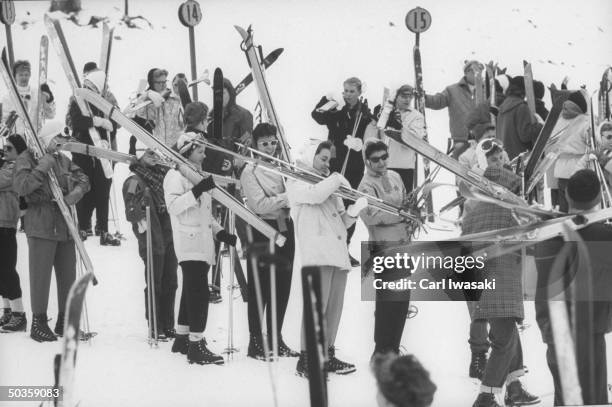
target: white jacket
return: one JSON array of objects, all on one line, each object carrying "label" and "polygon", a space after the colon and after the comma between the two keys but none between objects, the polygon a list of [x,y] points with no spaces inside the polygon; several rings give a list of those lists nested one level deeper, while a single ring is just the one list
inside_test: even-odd
[{"label": "white jacket", "polygon": [[193,260],[207,262],[210,266],[215,264],[214,236],[223,229],[212,216],[211,194],[204,193],[196,200],[191,190],[194,185],[176,170],[170,170],[166,175],[163,183],[164,195],[167,208],[170,215],[173,233],[174,248],[179,262]]},{"label": "white jacket", "polygon": [[586,152],[589,147],[589,131],[590,127],[589,118],[586,114],[583,114],[569,120],[560,117],[553,131],[553,133],[563,130],[559,137],[559,141],[552,150],[555,150],[560,154],[554,166],[554,177],[560,179],[568,179],[577,171],[587,167]]},{"label": "white jacket", "polygon": [[[23,87],[18,86],[18,90],[21,97],[24,102],[30,118],[33,122],[35,120],[36,110],[36,103],[35,98],[36,96],[29,86]],[[2,99],[2,115],[1,120],[3,124],[8,117],[9,113],[12,111],[17,111],[17,108],[8,94]],[[45,101],[42,105],[43,115],[43,119],[53,119],[56,114],[56,110],[55,101],[48,103]],[[25,135],[25,123],[23,118],[19,116],[15,123],[15,134]],[[39,125],[42,126],[44,122]]]}]

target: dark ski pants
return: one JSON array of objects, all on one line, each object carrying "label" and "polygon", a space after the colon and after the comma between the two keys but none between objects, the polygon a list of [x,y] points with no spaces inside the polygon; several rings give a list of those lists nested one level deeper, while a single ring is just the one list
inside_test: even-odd
[{"label": "dark ski pants", "polygon": [[182,270],[183,280],[178,319],[178,325],[189,326],[190,333],[203,333],[206,327],[208,313],[209,301],[208,273],[210,265],[203,261],[183,261],[179,263]]},{"label": "dark ski pants", "polygon": [[559,208],[560,211],[566,213],[568,212],[569,206],[566,196],[566,192],[568,181],[568,179],[559,178],[558,181],[558,191],[557,196]]},{"label": "dark ski pants", "polygon": [[392,170],[398,173],[405,187],[407,192],[408,192],[412,191],[413,187],[413,182],[415,174],[414,173],[414,169],[393,168],[389,168]]},{"label": "dark ski pants", "polygon": [[[605,337],[603,333],[598,334],[588,335],[582,330],[576,331],[576,351],[577,367],[580,385],[582,390],[583,403],[586,405],[602,405],[608,403],[607,377],[607,361]],[[553,379],[554,387],[554,406],[560,406],[564,405],[559,367],[557,363],[555,348],[554,343],[549,343],[546,355],[547,363]],[[593,349],[593,364],[590,363],[587,353],[589,347]],[[593,368],[593,375],[591,379],[589,369]]]},{"label": "dark ski pants", "polygon": [[[153,271],[156,305],[156,317],[158,330],[170,330],[174,328],[175,314],[174,310],[177,285],[177,271],[178,265],[175,253],[171,243],[164,254],[153,254]],[[144,291],[145,299],[145,316],[148,322],[147,286]],[[145,280],[148,285],[147,274],[147,258],[142,258],[145,265]]]},{"label": "dark ski pants", "polygon": [[10,300],[14,300],[22,297],[22,291],[20,285],[20,279],[16,270],[17,252],[16,229],[10,228],[0,227],[0,296]]},{"label": "dark ski pants", "polygon": [[46,314],[47,310],[50,289],[52,268],[55,271],[58,301],[58,312],[64,312],[69,289],[74,282],[76,277],[76,259],[75,246],[73,240],[63,241],[58,241],[32,237],[28,237],[29,259],[30,291],[32,314]]},{"label": "dark ski pants", "polygon": [[[468,343],[469,343],[471,352],[475,354],[478,353],[487,353],[490,348],[490,344],[488,340],[488,324],[487,320],[483,319],[471,319],[469,330],[469,336]],[[470,301],[465,301],[468,308],[468,311],[471,315],[474,302]]]},{"label": "dark ski pants", "polygon": [[[283,263],[276,266],[276,303],[277,313],[276,317],[277,327],[277,333],[280,338],[290,293],[292,277],[295,246],[293,225],[290,219],[285,223],[287,223],[286,231],[281,234],[287,239],[283,247],[276,246],[275,250],[275,254],[283,259]],[[262,330],[261,323],[258,311],[254,277],[253,276],[254,271],[250,259],[247,263],[248,289],[248,317],[249,331],[251,335],[262,335]],[[266,315],[267,329],[268,336],[272,334],[272,320],[270,274],[269,266],[259,264],[257,271],[261,288],[263,308]],[[260,243],[267,244],[270,240],[254,229],[253,234],[254,243]],[[279,231],[281,229],[275,220],[264,220]]]},{"label": "dark ski pants", "polygon": [[[332,266],[320,266],[321,290],[321,298],[322,310],[326,324],[327,342],[328,346],[334,346],[342,313],[344,301],[344,294],[346,286],[348,271]],[[301,350],[306,351],[306,335],[304,320],[302,317],[301,340]]]},{"label": "dark ski pants", "polygon": [[515,318],[492,318],[487,320],[490,326],[489,335],[492,350],[488,361],[486,367],[482,381],[482,386],[500,389],[511,374],[515,379],[524,374],[523,367],[523,357],[521,344]]},{"label": "dark ski pants", "polygon": [[76,205],[78,221],[80,230],[86,230],[91,228],[91,219],[95,208],[96,214],[96,228],[103,232],[108,232],[109,197],[112,179],[107,179],[104,174],[101,165],[97,159],[94,164],[89,163],[83,166],[79,164],[81,160],[74,160],[83,170],[89,179],[91,188]]},{"label": "dark ski pants", "polygon": [[410,291],[376,290],[375,318],[374,336],[375,346],[374,353],[382,353],[393,352],[398,354],[402,336],[408,312],[409,306]]}]

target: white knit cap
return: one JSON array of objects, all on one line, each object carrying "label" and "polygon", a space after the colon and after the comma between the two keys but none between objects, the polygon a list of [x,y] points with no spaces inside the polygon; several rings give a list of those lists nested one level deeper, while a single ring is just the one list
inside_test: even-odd
[{"label": "white knit cap", "polygon": [[49,121],[44,124],[38,136],[42,143],[47,147],[52,140],[55,136],[69,137],[69,129],[65,125],[65,124],[59,121]]},{"label": "white knit cap", "polygon": [[86,76],[84,82],[89,82],[94,85],[94,86],[100,94],[101,93],[103,89],[105,81],[105,75],[103,71],[99,70],[94,70],[96,71],[89,72]]},{"label": "white knit cap", "polygon": [[178,152],[182,155],[186,152],[196,143],[198,136],[195,132],[187,132],[180,135],[177,141],[177,148]]}]

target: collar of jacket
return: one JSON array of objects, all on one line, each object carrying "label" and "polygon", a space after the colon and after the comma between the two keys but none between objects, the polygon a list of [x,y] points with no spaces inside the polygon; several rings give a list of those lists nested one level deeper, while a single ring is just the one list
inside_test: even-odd
[{"label": "collar of jacket", "polygon": [[499,114],[510,111],[511,110],[524,103],[526,103],[523,99],[513,95],[509,95],[511,96],[507,96],[499,108]]},{"label": "collar of jacket", "polygon": [[465,76],[464,76],[459,80],[458,85],[461,87],[467,90],[467,91],[471,90],[469,88],[469,85],[467,81]]}]

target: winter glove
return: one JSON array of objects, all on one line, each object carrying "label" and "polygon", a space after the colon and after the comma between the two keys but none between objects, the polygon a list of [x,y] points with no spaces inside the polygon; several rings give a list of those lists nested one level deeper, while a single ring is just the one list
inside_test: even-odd
[{"label": "winter glove", "polygon": [[160,107],[163,103],[164,102],[164,98],[161,94],[157,92],[152,90],[148,90],[146,94],[148,98],[153,104],[156,108]]},{"label": "winter glove", "polygon": [[359,138],[348,135],[344,141],[343,144],[349,148],[358,152],[362,150],[363,146],[363,141]]},{"label": "winter glove", "polygon": [[55,159],[53,155],[49,153],[47,153],[40,159],[38,165],[36,169],[46,174],[52,167],[55,161]]},{"label": "winter glove", "polygon": [[354,218],[358,216],[361,211],[368,206],[367,198],[363,197],[359,197],[353,204],[348,207],[346,211],[348,215]]},{"label": "winter glove", "polygon": [[133,136],[130,136],[129,145],[129,154],[132,155],[136,155],[136,148],[137,138]]},{"label": "winter glove", "polygon": [[401,130],[403,126],[402,125],[401,112],[398,112],[400,111],[394,109],[389,116],[388,122],[387,123],[387,127],[392,128],[397,130]]},{"label": "winter glove", "polygon": [[376,106],[375,106],[373,110],[372,117],[373,120],[378,121],[379,118],[382,110],[382,106],[380,104]]},{"label": "winter glove", "polygon": [[111,131],[113,131],[113,127],[111,121],[107,119],[102,117],[94,116],[93,119],[93,125],[96,127],[101,127],[105,129],[110,132]]},{"label": "winter glove", "polygon": [[344,176],[339,173],[334,173],[331,175],[337,178],[338,186],[339,187],[343,186],[347,188],[352,189],[352,187],[349,182]]},{"label": "winter glove", "polygon": [[211,176],[205,178],[192,188],[192,192],[195,198],[198,199],[202,194],[203,193],[211,190],[215,188],[214,178]]},{"label": "winter glove", "polygon": [[236,235],[228,233],[227,231],[223,230],[221,230],[221,231],[217,233],[216,237],[218,241],[225,243],[230,246],[235,246],[237,241],[237,239]]},{"label": "winter glove", "polygon": [[66,204],[70,206],[76,204],[83,194],[82,192],[82,188],[80,186],[76,186],[71,192],[64,196],[64,200]]},{"label": "winter glove", "polygon": [[592,153],[588,153],[583,155],[580,159],[577,164],[577,168],[581,168],[583,169],[588,167],[589,163],[589,161],[597,161],[597,156]]},{"label": "winter glove", "polygon": [[45,83],[40,86],[41,91],[46,94],[46,102],[49,103],[53,102],[54,98],[53,94],[50,89],[47,83]]}]

